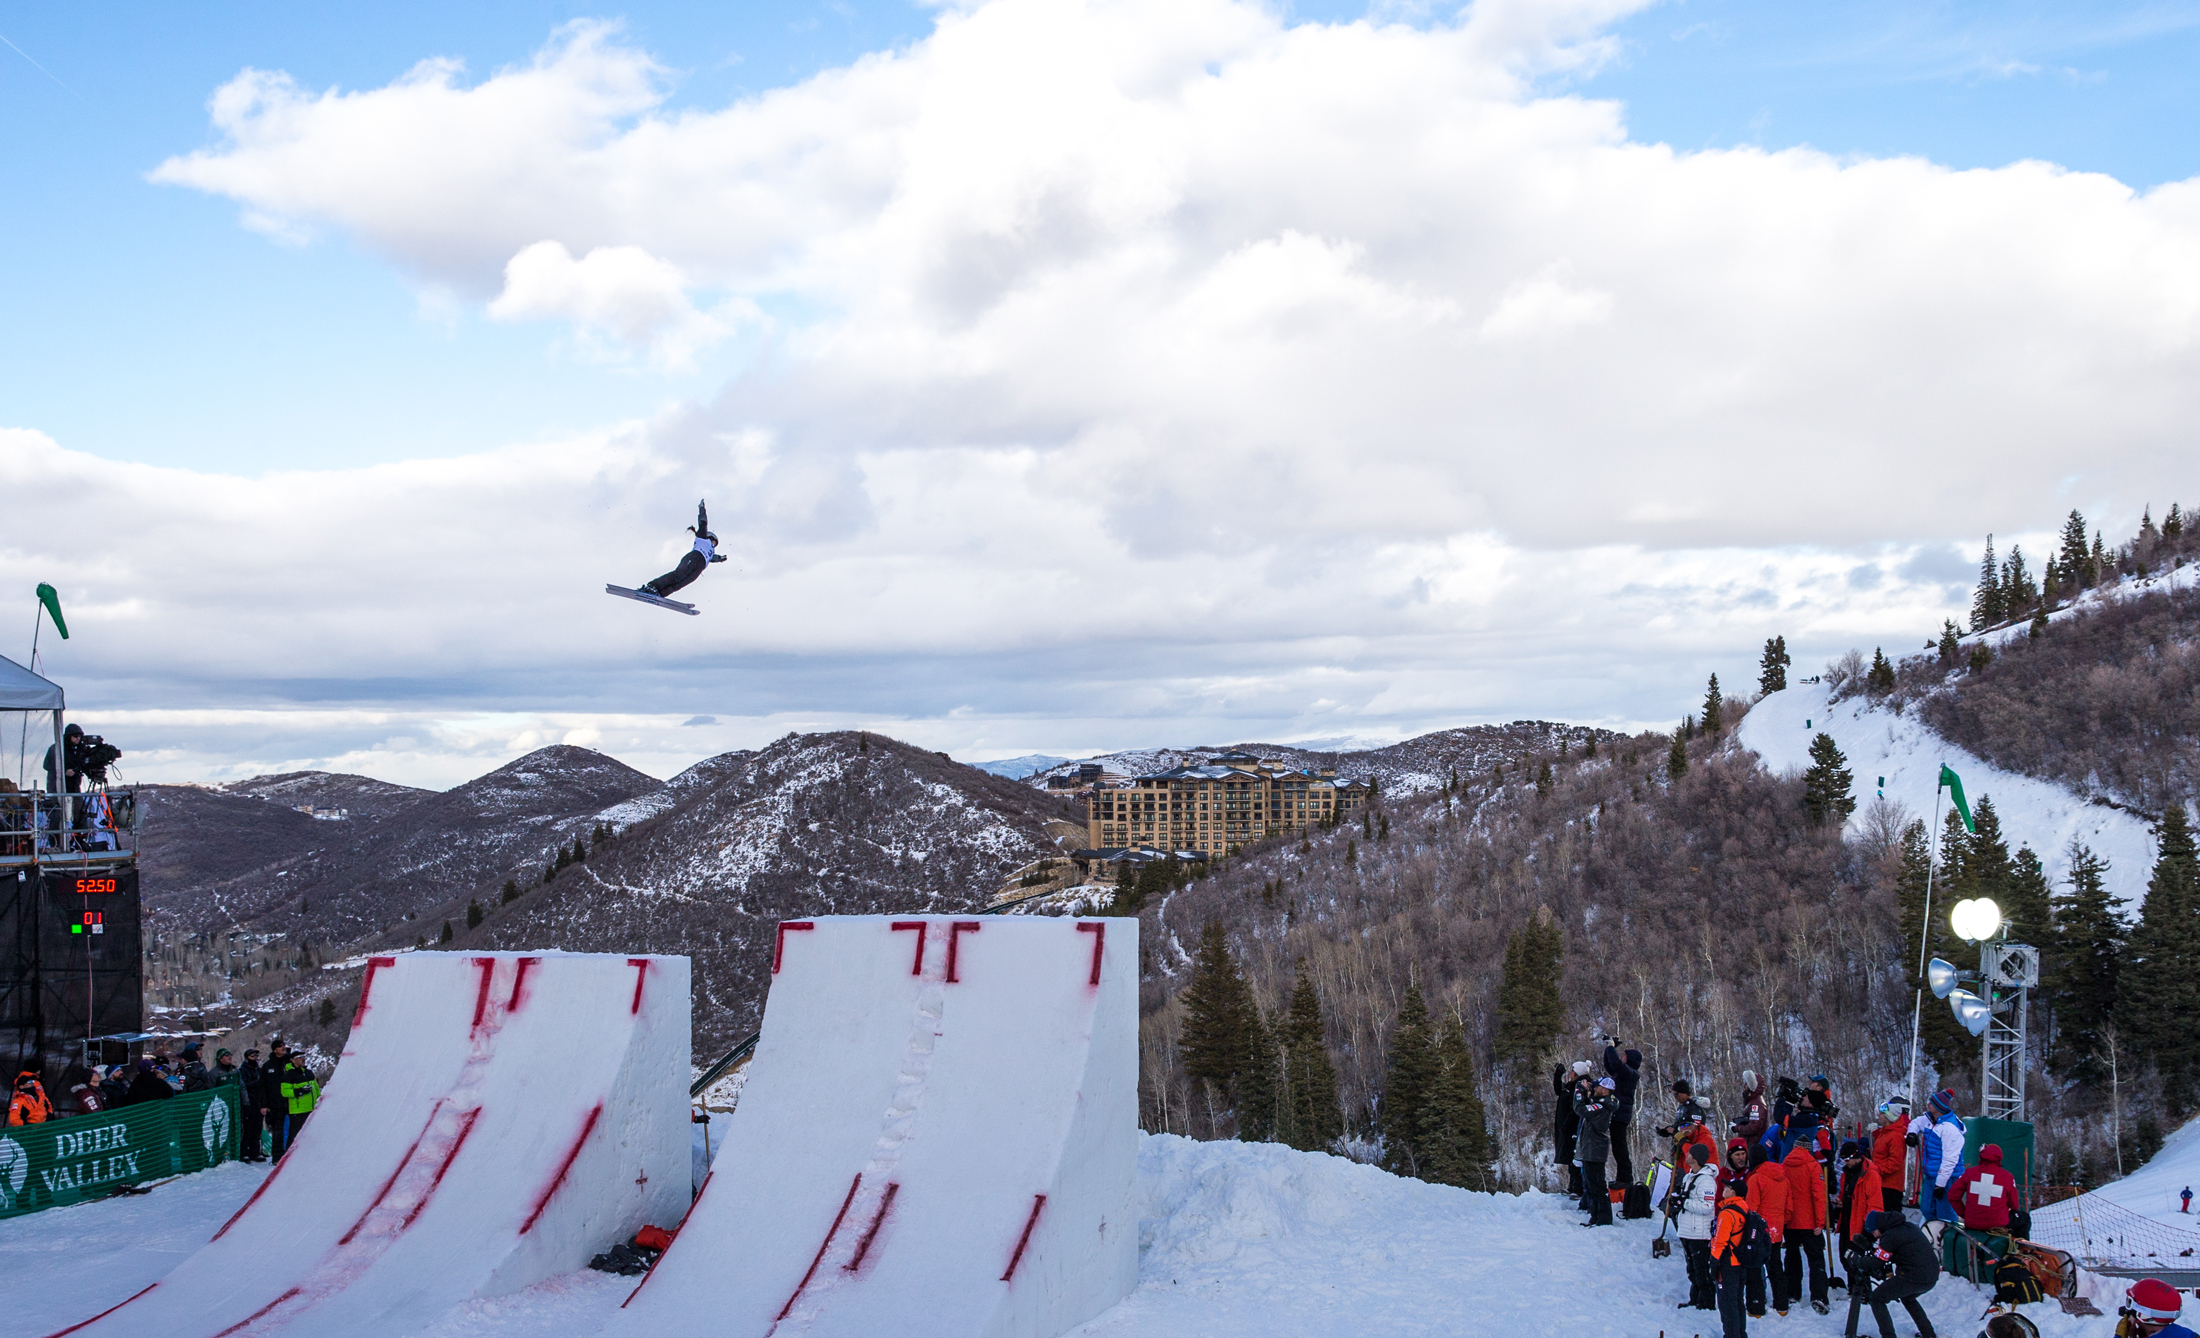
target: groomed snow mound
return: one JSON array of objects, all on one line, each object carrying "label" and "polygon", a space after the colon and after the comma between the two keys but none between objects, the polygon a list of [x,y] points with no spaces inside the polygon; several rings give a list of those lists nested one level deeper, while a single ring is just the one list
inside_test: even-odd
[{"label": "groomed snow mound", "polygon": [[584,1267],[589,1257],[648,1223],[674,1223],[688,1200],[686,1075],[689,1070],[689,962],[683,957],[415,952],[371,961],[346,1051],[319,1108],[286,1156],[200,1250],[155,1284],[66,1332],[89,1338],[247,1338],[284,1333],[382,1338],[414,1332],[469,1298],[505,1294]]},{"label": "groomed snow mound", "polygon": [[2066,891],[2070,842],[2079,840],[2110,863],[2105,885],[2119,899],[2142,900],[2156,851],[2150,824],[2128,813],[2094,803],[2054,783],[2000,769],[1940,737],[1915,718],[1878,707],[1862,696],[1835,703],[1824,685],[1800,684],[1767,696],[1752,706],[1736,732],[1736,742],[1757,754],[1775,774],[1798,775],[1810,765],[1808,750],[1817,732],[1830,734],[1848,761],[1859,806],[1850,823],[1852,834],[1872,801],[1880,778],[1885,777],[1884,794],[1930,824],[1934,813],[1940,769],[1944,763],[1957,772],[1972,806],[1990,796],[2011,850],[2026,844],[2039,856],[2057,893]]},{"label": "groomed snow mound", "polygon": [[712,1173],[673,1245],[607,1331],[633,1338],[747,1338],[800,1334],[849,1338],[1050,1338],[1112,1306],[1136,1280],[1137,921],[1131,919],[823,917],[781,925],[759,1044]]}]

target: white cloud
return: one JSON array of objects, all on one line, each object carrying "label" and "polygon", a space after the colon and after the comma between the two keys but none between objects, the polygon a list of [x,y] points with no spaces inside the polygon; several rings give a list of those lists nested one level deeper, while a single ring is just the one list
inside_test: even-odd
[{"label": "white cloud", "polygon": [[[90,558],[39,547],[0,550],[0,574],[67,567],[129,653],[219,695],[246,677],[272,694],[412,692],[678,714],[938,719],[975,704],[989,748],[1120,744],[1142,713],[1303,733],[1372,732],[1493,713],[1660,720],[1687,707],[1708,655],[1736,655],[1775,630],[1806,646],[1923,636],[1947,609],[1945,586],[1891,574],[1956,537],[2044,524],[2073,504],[2120,514],[2174,490],[2200,410],[2200,184],[2146,191],[2039,163],[1960,173],[1924,161],[1635,143],[1616,104],[1538,91],[1611,57],[1605,30],[1634,0],[1479,0],[1456,25],[1287,25],[1271,7],[1234,0],[1005,0],[943,11],[930,38],[719,109],[668,111],[661,63],[603,24],[568,26],[530,63],[477,78],[432,60],[387,87],[340,93],[249,70],[214,95],[218,145],[162,164],[155,179],[225,196],[281,235],[337,234],[498,317],[570,321],[596,349],[677,361],[759,310],[772,315],[759,361],[709,400],[579,440],[376,470],[237,481],[98,464],[27,436],[0,441],[0,472],[77,489],[146,539]],[[669,559],[693,493],[708,492],[740,563],[706,577],[706,618],[675,628],[592,593]],[[998,721],[1075,719],[1084,733],[1013,736]],[[732,703],[714,686],[736,681],[766,700]]]},{"label": "white cloud", "polygon": [[598,246],[578,260],[558,241],[540,241],[521,249],[505,266],[503,291],[487,306],[488,315],[497,320],[564,319],[592,340],[608,339],[627,349],[648,349],[660,362],[677,367],[691,366],[694,352],[728,333],[722,322],[693,308],[679,269],[636,246]]}]

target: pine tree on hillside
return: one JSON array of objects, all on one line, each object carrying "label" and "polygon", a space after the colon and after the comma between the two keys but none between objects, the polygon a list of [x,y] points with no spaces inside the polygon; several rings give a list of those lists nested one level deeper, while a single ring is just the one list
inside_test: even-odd
[{"label": "pine tree on hillside", "polygon": [[2074,509],[2070,512],[2060,535],[2060,546],[2057,556],[2057,571],[2059,582],[2067,587],[2066,594],[2073,595],[2090,583],[2084,576],[2090,554],[2087,541],[2087,525],[2081,514]]},{"label": "pine tree on hillside", "polygon": [[1187,1075],[1194,1080],[1212,1082],[1227,1092],[1238,1075],[1249,1063],[1252,1038],[1249,1032],[1254,1010],[1250,990],[1229,949],[1226,933],[1219,919],[1210,919],[1203,928],[1185,996],[1185,1012],[1179,1044]]},{"label": "pine tree on hillside", "polygon": [[1858,805],[1851,792],[1853,778],[1845,757],[1829,734],[1821,732],[1816,735],[1809,748],[1811,764],[1804,774],[1803,806],[1812,825],[1843,825]]},{"label": "pine tree on hillside", "polygon": [[2012,860],[2004,895],[1998,902],[2012,940],[2042,946],[2050,943],[2053,930],[2050,887],[2041,861],[2029,846],[2021,846]]},{"label": "pine tree on hillside", "polygon": [[1302,959],[1299,964],[1283,1038],[1283,1082],[1279,1094],[1276,1139],[1302,1151],[1324,1150],[1345,1131],[1335,1072],[1327,1052],[1319,1001]]},{"label": "pine tree on hillside", "polygon": [[2057,1076],[2089,1085],[2105,1084],[2111,1079],[2106,1030],[2114,1024],[2126,930],[2105,887],[2106,862],[2074,840],[2070,852],[2070,894],[2054,900],[2054,929],[2047,962],[2046,994],[2056,1021],[2051,1064]]},{"label": "pine tree on hillside", "polygon": [[1547,906],[1541,906],[1508,940],[1497,1000],[1498,1027],[1494,1040],[1495,1062],[1509,1072],[1521,1092],[1532,1092],[1540,1086],[1540,1062],[1565,1024],[1565,1007],[1561,991],[1564,939]]},{"label": "pine tree on hillside", "polygon": [[2029,627],[2029,638],[2035,640],[2045,634],[2051,625],[2048,610],[2048,600],[2044,595],[2042,601],[2036,609]]},{"label": "pine tree on hillside", "polygon": [[1724,703],[1716,673],[1710,676],[1703,711],[1703,729],[1707,735],[1716,739],[1724,730]]},{"label": "pine tree on hillside", "polygon": [[1236,1087],[1236,1108],[1239,1138],[1248,1141],[1267,1141],[1275,1138],[1280,1084],[1280,1059],[1276,1035],[1256,1004],[1249,1009],[1247,1062],[1238,1075]]},{"label": "pine tree on hillside", "polygon": [[1960,631],[1951,620],[1944,620],[1944,630],[1936,646],[1940,664],[1943,670],[1954,669],[1961,651],[1960,642]]},{"label": "pine tree on hillside", "polygon": [[2173,502],[2170,506],[2161,527],[2164,539],[2177,539],[2184,533],[2185,523],[2183,515],[2178,504]]},{"label": "pine tree on hillside", "polygon": [[1885,656],[1881,648],[1875,647],[1874,657],[1866,678],[1867,691],[1876,696],[1891,692],[1897,685],[1896,672],[1892,664]]},{"label": "pine tree on hillside", "polygon": [[1550,761],[1546,759],[1541,762],[1535,777],[1535,788],[1538,798],[1548,798],[1553,789],[1553,773]]},{"label": "pine tree on hillside", "polygon": [[1434,1051],[1435,1075],[1424,1109],[1417,1146],[1422,1149],[1422,1178],[1432,1182],[1479,1190],[1491,1189],[1491,1151],[1486,1112],[1477,1090],[1472,1058],[1461,1024],[1450,1018],[1437,1028]]},{"label": "pine tree on hillside", "polygon": [[2020,547],[2013,546],[2008,557],[2003,564],[2000,586],[2003,599],[2003,621],[2012,621],[2037,605],[2040,593],[2027,567]]},{"label": "pine tree on hillside", "polygon": [[1958,897],[1991,898],[2001,907],[2007,907],[2014,867],[2000,824],[1997,811],[1990,797],[1981,795],[1973,808],[1975,830],[1969,834],[1962,853],[1959,875],[1951,880],[1950,887]]},{"label": "pine tree on hillside", "polygon": [[466,924],[468,929],[477,928],[482,922],[484,918],[484,912],[476,899],[470,899],[466,911]]},{"label": "pine tree on hillside", "polygon": [[1786,648],[1783,635],[1766,640],[1761,662],[1759,690],[1762,695],[1784,690],[1787,686],[1786,673],[1791,661]]},{"label": "pine tree on hillside", "polygon": [[[1924,978],[1919,972],[1919,935],[1924,933],[1926,956],[1946,959],[1961,969],[1977,969],[1977,950],[1955,938],[1948,926],[1947,910],[1963,893],[1957,890],[1967,849],[1967,835],[1959,817],[1951,811],[1941,839],[1942,870],[1932,879],[1930,918],[1924,916],[1931,851],[1925,821],[1915,821],[1904,834],[1902,866],[1896,884],[1904,931],[1902,967],[1914,990],[1924,988]],[[1919,1017],[1920,1047],[1940,1074],[1952,1074],[1977,1063],[1977,1043],[1954,1019],[1949,1009],[1932,998],[1927,990]]]},{"label": "pine tree on hillside", "polygon": [[1667,770],[1670,779],[1677,780],[1686,774],[1689,764],[1685,743],[1680,734],[1676,733],[1673,737],[1667,758]]},{"label": "pine tree on hillside", "polygon": [[1418,1142],[1426,1106],[1437,1074],[1437,1058],[1425,1003],[1417,985],[1409,984],[1389,1041],[1384,1085],[1377,1105],[1377,1127],[1384,1143],[1380,1166],[1398,1175],[1422,1176],[1423,1170]]},{"label": "pine tree on hillside", "polygon": [[1983,630],[2001,623],[2003,616],[2004,600],[1999,578],[1999,566],[1995,555],[1992,538],[1989,533],[1981,565],[1979,582],[1975,590],[1971,616],[1972,627]]},{"label": "pine tree on hillside", "polygon": [[2138,923],[2129,940],[2130,952],[2120,979],[2121,995],[2116,1013],[2139,1055],[2154,1062],[2163,1079],[2165,1094],[2176,1111],[2190,1110],[2196,1096],[2197,1058],[2191,1038],[2200,1026],[2200,855],[2196,855],[2193,835],[2183,804],[2171,804],[2156,829],[2158,854]]},{"label": "pine tree on hillside", "polygon": [[577,835],[572,850],[572,862],[580,863],[585,861],[588,853],[585,842]]},{"label": "pine tree on hillside", "polygon": [[2089,586],[2099,583],[2113,575],[2113,567],[2104,546],[2101,532],[2096,529],[2091,552],[2086,565],[2087,575],[2086,581]]}]

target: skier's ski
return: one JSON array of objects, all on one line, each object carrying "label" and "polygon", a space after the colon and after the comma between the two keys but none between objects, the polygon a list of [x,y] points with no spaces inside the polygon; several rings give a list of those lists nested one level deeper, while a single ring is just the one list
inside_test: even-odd
[{"label": "skier's ski", "polygon": [[699,616],[699,611],[694,605],[664,598],[646,591],[633,589],[607,584],[605,592],[680,612],[693,616]]}]

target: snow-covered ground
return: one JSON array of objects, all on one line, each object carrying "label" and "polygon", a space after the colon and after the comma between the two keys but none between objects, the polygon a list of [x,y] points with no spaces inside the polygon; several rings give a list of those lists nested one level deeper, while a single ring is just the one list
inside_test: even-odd
[{"label": "snow-covered ground", "polygon": [[[1716,1315],[1673,1308],[1686,1289],[1681,1254],[1651,1259],[1652,1222],[1628,1222],[1593,1231],[1558,1197],[1484,1195],[1407,1180],[1338,1158],[1280,1147],[1150,1136],[1140,1142],[1141,1256],[1139,1287],[1127,1300],[1074,1332],[1082,1338],[1369,1338],[1373,1335],[1566,1335],[1584,1338],[1717,1335]],[[163,1275],[246,1199],[265,1172],[233,1164],[161,1186],[146,1196],[53,1210],[0,1222],[0,1309],[14,1334],[45,1335],[120,1301]],[[584,1271],[562,1276],[515,1294],[456,1306],[426,1332],[436,1338],[562,1338],[596,1333],[632,1288],[632,1280]],[[1926,1300],[1940,1333],[1963,1338],[1977,1331],[1986,1293],[1968,1284],[1945,1278]],[[2107,1338],[2115,1306],[2104,1298],[2105,1318],[2074,1319],[2049,1304],[2026,1308],[2047,1338]],[[1785,1338],[1833,1338],[1846,1315],[1839,1291],[1833,1313],[1821,1317],[1802,1308],[1752,1327]]]},{"label": "snow-covered ground", "polygon": [[2079,839],[2110,864],[2106,882],[2113,895],[2136,902],[2142,898],[2156,852],[2150,825],[2131,814],[2093,803],[2058,784],[2002,770],[1942,738],[1912,716],[1877,707],[1862,695],[1834,704],[1826,686],[1803,683],[1765,697],[1749,710],[1736,734],[1737,743],[1758,753],[1768,768],[1781,774],[1796,774],[1809,766],[1808,748],[1819,731],[1831,735],[1849,762],[1859,807],[1850,824],[1853,833],[1885,779],[1884,795],[1905,805],[1913,815],[1931,821],[1942,763],[1957,771],[1973,809],[1982,798],[1991,798],[2012,852],[2027,843],[2041,859],[2057,892],[2065,891],[2070,842]]},{"label": "snow-covered ground", "polygon": [[2075,1199],[2045,1206],[2034,1213],[2034,1236],[2077,1253],[2107,1261],[2126,1260],[2140,1267],[2161,1266],[2200,1270],[2200,1204],[2190,1214],[2181,1211],[2180,1191],[2189,1188],[2200,1196],[2200,1120],[2191,1121],[2168,1137],[2153,1159],[2126,1177]]}]

